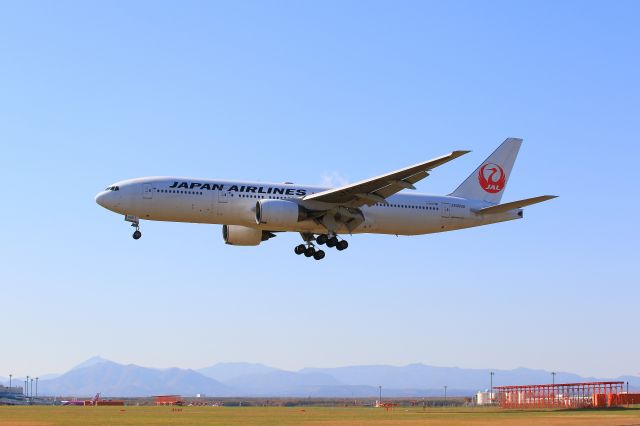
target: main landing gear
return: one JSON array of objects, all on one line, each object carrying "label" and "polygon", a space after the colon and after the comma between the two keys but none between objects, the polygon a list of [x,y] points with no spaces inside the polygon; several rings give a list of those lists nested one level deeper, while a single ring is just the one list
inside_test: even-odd
[{"label": "main landing gear", "polygon": [[[325,252],[322,250],[317,250],[312,242],[314,238],[313,234],[309,234],[301,233],[302,236],[305,243],[297,246],[293,249],[296,255],[303,255],[306,257],[312,257],[316,260],[322,260],[325,256]],[[348,241],[340,239],[340,241],[336,235],[321,234],[315,237],[315,242],[319,245],[326,245],[331,248],[335,247],[339,251],[345,250],[348,246]]]},{"label": "main landing gear", "polygon": [[338,240],[337,235],[328,236],[330,235],[321,234],[316,238],[316,242],[321,245],[325,244],[331,248],[335,247],[337,250],[342,251],[348,248],[348,242],[345,240]]},{"label": "main landing gear", "polygon": [[305,243],[299,245],[295,247],[294,252],[298,255],[304,254],[305,257],[312,257],[316,260],[322,260],[325,256],[325,252],[322,250],[317,250],[312,242],[314,238],[313,234],[301,233],[301,235]]},{"label": "main landing gear", "polygon": [[297,255],[304,254],[305,257],[312,257],[316,260],[322,260],[325,256],[325,252],[322,250],[316,250],[314,246],[310,245],[301,244],[295,247],[294,251]]}]

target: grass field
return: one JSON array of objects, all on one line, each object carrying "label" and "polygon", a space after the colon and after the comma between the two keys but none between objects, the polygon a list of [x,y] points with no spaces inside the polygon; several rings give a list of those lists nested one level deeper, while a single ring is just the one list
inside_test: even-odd
[{"label": "grass field", "polygon": [[602,425],[640,425],[640,408],[632,409],[565,411],[542,410],[532,411],[503,410],[492,408],[426,408],[399,408],[389,411],[377,408],[343,408],[309,407],[305,408],[255,407],[183,407],[181,411],[172,411],[172,407],[104,407],[0,406],[0,426],[29,425],[242,425],[393,425]]}]

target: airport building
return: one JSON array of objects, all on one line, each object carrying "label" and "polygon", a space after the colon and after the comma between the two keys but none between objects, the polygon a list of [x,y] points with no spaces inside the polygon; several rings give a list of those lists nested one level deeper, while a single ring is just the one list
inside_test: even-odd
[{"label": "airport building", "polygon": [[23,388],[15,386],[9,387],[0,385],[0,404],[7,405],[20,405],[26,403],[27,399],[23,393]]},{"label": "airport building", "polygon": [[153,396],[155,404],[158,405],[182,405],[185,403],[184,402],[181,396],[177,395],[156,395],[154,396]]}]

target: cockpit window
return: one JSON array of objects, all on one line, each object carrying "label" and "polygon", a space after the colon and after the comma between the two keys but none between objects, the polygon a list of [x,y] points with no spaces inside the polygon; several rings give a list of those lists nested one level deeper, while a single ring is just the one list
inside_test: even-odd
[{"label": "cockpit window", "polygon": [[105,187],[105,191],[119,191],[119,186],[111,186],[106,188]]}]

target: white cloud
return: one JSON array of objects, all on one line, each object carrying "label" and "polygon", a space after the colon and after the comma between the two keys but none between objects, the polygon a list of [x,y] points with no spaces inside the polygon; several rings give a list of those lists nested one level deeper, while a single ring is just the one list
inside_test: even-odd
[{"label": "white cloud", "polygon": [[335,187],[343,186],[349,183],[349,180],[338,172],[336,171],[324,172],[321,177],[321,181],[320,186]]}]

